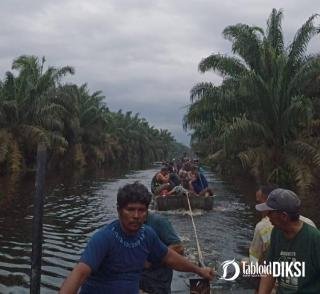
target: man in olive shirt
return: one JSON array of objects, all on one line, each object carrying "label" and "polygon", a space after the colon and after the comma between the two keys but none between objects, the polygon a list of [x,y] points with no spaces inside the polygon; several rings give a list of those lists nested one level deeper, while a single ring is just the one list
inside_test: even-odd
[{"label": "man in olive shirt", "polygon": [[[148,267],[144,270],[140,279],[140,287],[145,293],[160,294],[171,294],[171,286],[173,271],[165,265],[161,263],[154,263],[152,264],[148,264]],[[178,253],[183,255],[183,246],[180,239],[171,224],[167,218],[157,213],[149,213],[145,223],[153,228],[159,238],[164,244]]]},{"label": "man in olive shirt", "polygon": [[[270,193],[266,202],[255,206],[258,211],[268,211],[269,218],[274,228],[271,235],[270,248],[268,253],[267,262],[304,262],[305,270],[305,276],[300,275],[296,276],[283,271],[277,279],[278,283],[277,289],[277,293],[285,294],[300,293],[320,293],[320,232],[315,228],[303,222],[299,218],[299,213],[301,205],[301,201],[293,191],[282,189],[275,189]],[[275,282],[274,272],[273,275],[268,275],[261,278],[259,293],[263,294],[271,292]],[[294,266],[290,269],[295,271]]]}]

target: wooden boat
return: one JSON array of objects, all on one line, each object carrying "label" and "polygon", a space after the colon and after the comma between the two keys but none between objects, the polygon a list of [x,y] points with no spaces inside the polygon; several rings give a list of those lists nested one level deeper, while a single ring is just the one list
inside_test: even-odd
[{"label": "wooden boat", "polygon": [[[184,209],[189,210],[188,200],[187,199],[187,195],[183,193],[179,193],[175,195],[165,196],[154,196],[154,208],[159,211],[166,211],[171,210]],[[189,198],[190,204],[192,209],[202,209],[208,211],[208,210],[212,210],[213,206],[213,200],[214,196],[197,196],[193,194],[189,193]]]}]

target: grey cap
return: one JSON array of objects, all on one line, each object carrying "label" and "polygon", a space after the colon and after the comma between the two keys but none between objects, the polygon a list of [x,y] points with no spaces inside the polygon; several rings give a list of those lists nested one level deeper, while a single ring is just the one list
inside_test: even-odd
[{"label": "grey cap", "polygon": [[301,206],[301,202],[297,195],[293,192],[294,191],[279,188],[274,190],[273,190],[269,195],[265,203],[259,204],[255,206],[257,211],[266,211],[275,210],[284,211],[290,213],[294,213],[299,212],[300,206]]}]

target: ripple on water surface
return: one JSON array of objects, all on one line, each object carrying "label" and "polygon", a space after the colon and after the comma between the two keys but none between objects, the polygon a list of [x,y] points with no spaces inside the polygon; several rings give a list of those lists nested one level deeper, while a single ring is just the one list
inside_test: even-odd
[{"label": "ripple on water surface", "polygon": [[[116,194],[119,188],[127,183],[132,183],[138,180],[149,187],[156,168],[129,173],[121,178],[110,180],[99,178],[70,184],[66,181],[55,185],[46,197],[44,212],[44,226],[43,259],[41,293],[56,293],[64,278],[78,260],[82,251],[91,235],[102,226],[116,217]],[[221,262],[235,258],[240,259],[246,255],[246,245],[252,236],[253,222],[253,213],[238,192],[233,190],[222,181],[217,179],[213,173],[206,173],[209,182],[213,183],[216,194],[214,201],[214,210],[207,212],[198,209],[192,213],[197,230],[199,241],[205,261],[209,265],[218,268]],[[32,207],[31,194],[23,196],[30,201],[18,207],[22,209],[13,209],[12,213],[0,218],[0,293],[28,293],[31,241]],[[189,258],[196,261],[198,256],[191,218],[189,211],[181,210],[162,213],[170,219],[182,240]],[[248,293],[245,285],[217,280],[214,283],[215,293],[243,292]],[[173,284],[174,293],[186,293],[187,288],[184,282],[189,275],[175,273],[176,280]],[[28,193],[23,190],[19,193]]]}]

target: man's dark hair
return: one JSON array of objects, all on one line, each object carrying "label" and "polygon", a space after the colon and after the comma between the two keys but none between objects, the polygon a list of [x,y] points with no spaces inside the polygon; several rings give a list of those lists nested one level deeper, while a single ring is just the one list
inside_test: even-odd
[{"label": "man's dark hair", "polygon": [[121,188],[119,188],[117,195],[117,205],[118,209],[121,209],[130,203],[139,203],[144,204],[148,208],[149,205],[151,200],[151,195],[147,188],[142,184],[138,182],[136,182],[132,184],[127,184]]},{"label": "man's dark hair", "polygon": [[266,196],[264,197],[268,197],[268,195],[274,190],[278,188],[278,186],[274,184],[268,184],[266,185],[261,185],[258,190],[261,190],[262,194]]}]

